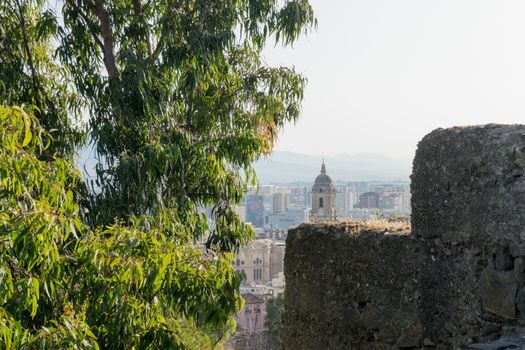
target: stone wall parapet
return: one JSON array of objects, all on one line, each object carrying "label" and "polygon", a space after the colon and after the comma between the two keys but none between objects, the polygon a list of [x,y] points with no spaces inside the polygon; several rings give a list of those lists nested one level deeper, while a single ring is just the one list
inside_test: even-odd
[{"label": "stone wall parapet", "polygon": [[285,258],[285,273],[286,279],[284,344],[287,349],[457,349],[525,333],[525,125],[491,125],[434,130],[420,142],[414,159],[411,189],[412,197],[412,227],[397,230],[372,224],[354,223],[302,225],[289,232]]}]

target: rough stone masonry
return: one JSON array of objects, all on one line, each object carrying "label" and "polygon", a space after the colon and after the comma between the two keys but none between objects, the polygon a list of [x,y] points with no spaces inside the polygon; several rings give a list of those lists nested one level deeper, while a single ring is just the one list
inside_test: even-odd
[{"label": "rough stone masonry", "polygon": [[303,225],[289,232],[285,260],[286,287],[284,325],[284,344],[286,349],[510,349],[515,345],[501,346],[509,337],[525,333],[525,206],[525,125],[492,125],[438,129],[429,134],[419,143],[413,165],[411,180],[412,205],[411,232],[408,228],[352,223]]}]

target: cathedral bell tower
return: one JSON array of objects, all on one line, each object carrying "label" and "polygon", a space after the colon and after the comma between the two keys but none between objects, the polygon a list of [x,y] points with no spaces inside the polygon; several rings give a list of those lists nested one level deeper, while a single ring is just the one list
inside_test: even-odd
[{"label": "cathedral bell tower", "polygon": [[312,190],[312,209],[310,215],[310,221],[314,222],[327,221],[332,221],[336,220],[336,212],[335,208],[336,198],[336,189],[332,180],[326,173],[326,169],[323,158],[323,162],[321,168],[321,173],[316,178]]}]

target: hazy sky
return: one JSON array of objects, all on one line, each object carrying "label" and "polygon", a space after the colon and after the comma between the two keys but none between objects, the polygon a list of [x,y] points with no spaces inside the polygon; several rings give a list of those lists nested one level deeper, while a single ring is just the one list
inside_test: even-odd
[{"label": "hazy sky", "polygon": [[371,152],[384,154],[394,158],[412,159],[417,143],[425,134],[438,127],[492,123],[525,123],[525,0],[310,0],[318,18],[318,29],[296,43],[293,48],[271,48],[266,51],[266,61],[272,65],[293,65],[309,79],[305,94],[302,119],[295,125],[289,125],[282,133],[277,149],[316,154],[327,154]]}]

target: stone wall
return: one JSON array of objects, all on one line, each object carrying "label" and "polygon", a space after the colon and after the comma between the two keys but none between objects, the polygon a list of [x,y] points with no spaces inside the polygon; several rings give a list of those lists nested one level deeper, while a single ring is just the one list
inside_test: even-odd
[{"label": "stone wall", "polygon": [[286,289],[284,323],[285,327],[284,344],[287,349],[461,349],[472,343],[486,342],[505,335],[515,335],[525,331],[521,326],[525,321],[525,126],[488,125],[481,127],[439,129],[429,134],[420,142],[414,161],[411,190],[412,194],[412,231],[352,223],[303,225],[289,232],[285,260]]},{"label": "stone wall", "polygon": [[411,188],[412,196],[412,229],[415,236],[427,241],[426,262],[422,267],[422,298],[421,317],[424,323],[425,335],[454,348],[473,342],[483,341],[493,337],[521,332],[520,324],[525,322],[525,309],[522,305],[525,295],[522,291],[525,280],[523,257],[525,253],[525,126],[486,125],[482,127],[439,129],[426,136],[419,144],[414,163]]},{"label": "stone wall", "polygon": [[[401,335],[400,330],[412,331],[417,339],[422,331],[418,316],[419,288],[417,267],[421,264],[420,244],[406,230],[400,229],[379,231],[374,228],[363,227],[355,223],[336,225],[304,225],[289,231],[285,259],[285,273],[287,284],[285,292],[285,339],[286,349],[390,349],[389,343],[395,344]],[[409,335],[402,343],[413,343]]]}]

